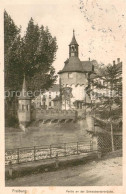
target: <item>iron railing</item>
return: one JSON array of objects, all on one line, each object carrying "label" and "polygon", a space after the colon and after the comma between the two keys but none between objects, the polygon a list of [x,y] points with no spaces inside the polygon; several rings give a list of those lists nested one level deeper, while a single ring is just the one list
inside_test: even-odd
[{"label": "iron railing", "polygon": [[50,159],[55,158],[58,153],[58,157],[64,157],[72,155],[82,155],[86,153],[90,152],[93,150],[93,146],[92,141],[84,141],[82,142],[77,142],[65,143],[48,145],[40,146],[27,147],[12,149],[7,149],[5,152],[5,165],[9,165],[9,161],[10,162],[13,164],[17,164],[26,162],[42,160],[46,159]]}]

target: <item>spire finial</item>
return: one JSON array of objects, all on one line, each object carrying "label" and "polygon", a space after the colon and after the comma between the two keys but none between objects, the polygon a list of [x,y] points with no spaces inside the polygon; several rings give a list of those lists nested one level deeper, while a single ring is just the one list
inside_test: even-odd
[{"label": "spire finial", "polygon": [[75,36],[75,30],[73,28],[73,36]]},{"label": "spire finial", "polygon": [[76,40],[75,35],[75,30],[73,28],[73,35],[72,40],[69,46],[71,45],[75,45],[79,46]]}]

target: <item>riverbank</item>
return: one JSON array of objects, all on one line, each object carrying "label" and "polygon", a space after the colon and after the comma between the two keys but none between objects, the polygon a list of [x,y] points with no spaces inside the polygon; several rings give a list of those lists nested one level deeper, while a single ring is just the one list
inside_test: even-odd
[{"label": "riverbank", "polygon": [[36,174],[28,175],[23,177],[19,177],[15,179],[6,180],[6,186],[121,186],[122,184],[122,152],[123,151],[119,150],[118,151],[111,153],[109,153],[101,158],[102,159],[92,158],[89,163],[89,159],[88,162],[83,162],[86,161],[81,159],[81,163],[71,164],[71,161],[69,161],[69,165],[64,165],[58,169],[54,171],[40,172]]},{"label": "riverbank", "polygon": [[[55,165],[56,167],[56,159],[54,158],[50,159],[48,159],[31,162],[24,163],[12,165],[13,173],[12,177],[9,176],[9,168],[11,167],[7,166],[5,168],[5,174],[6,180],[11,179],[17,179],[15,178],[25,176],[27,175],[41,173],[45,172],[54,171],[56,170]],[[97,153],[86,153],[83,155],[74,155],[63,157],[59,157],[58,159],[59,165],[59,169],[65,168],[69,166],[75,166],[80,164],[84,164],[97,158]]]}]

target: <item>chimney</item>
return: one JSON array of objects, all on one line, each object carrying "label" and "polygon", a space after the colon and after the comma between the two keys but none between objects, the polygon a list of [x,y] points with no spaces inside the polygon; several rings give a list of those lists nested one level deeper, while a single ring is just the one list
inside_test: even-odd
[{"label": "chimney", "polygon": [[120,63],[120,58],[117,58],[117,63]]},{"label": "chimney", "polygon": [[113,65],[115,65],[115,61],[113,61]]}]

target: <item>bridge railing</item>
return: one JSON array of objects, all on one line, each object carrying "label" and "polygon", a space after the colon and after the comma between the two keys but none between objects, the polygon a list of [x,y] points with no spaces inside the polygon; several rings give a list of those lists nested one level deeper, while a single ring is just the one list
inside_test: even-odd
[{"label": "bridge railing", "polygon": [[9,165],[10,161],[13,164],[17,164],[26,162],[42,160],[55,158],[58,153],[58,157],[64,157],[72,155],[82,155],[86,153],[91,152],[93,148],[92,143],[92,141],[84,141],[82,142],[76,142],[66,143],[56,144],[41,146],[26,147],[13,149],[7,149],[5,152],[5,165]]}]

